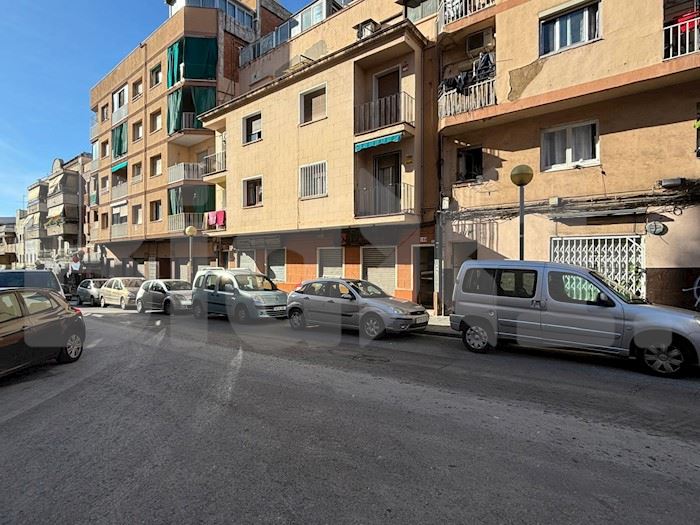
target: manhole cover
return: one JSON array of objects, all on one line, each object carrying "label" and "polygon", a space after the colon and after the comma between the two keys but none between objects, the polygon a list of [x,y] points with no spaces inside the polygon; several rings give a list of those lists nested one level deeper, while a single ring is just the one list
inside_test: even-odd
[{"label": "manhole cover", "polygon": [[359,360],[364,362],[373,363],[387,363],[391,361],[386,358],[361,354],[352,357],[353,360]]}]

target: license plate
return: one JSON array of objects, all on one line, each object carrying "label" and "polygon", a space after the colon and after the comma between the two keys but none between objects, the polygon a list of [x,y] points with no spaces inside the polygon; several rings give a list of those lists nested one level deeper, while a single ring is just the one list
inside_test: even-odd
[{"label": "license plate", "polygon": [[192,302],[190,301],[181,301],[181,304],[184,306],[191,306]]},{"label": "license plate", "polygon": [[277,306],[272,310],[277,311],[282,311],[286,310],[286,306]]},{"label": "license plate", "polygon": [[415,318],[415,324],[419,324],[426,323],[428,320],[428,315],[420,315]]}]

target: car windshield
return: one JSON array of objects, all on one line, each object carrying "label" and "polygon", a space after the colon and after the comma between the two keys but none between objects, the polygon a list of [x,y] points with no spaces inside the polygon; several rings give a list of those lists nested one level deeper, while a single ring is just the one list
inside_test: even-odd
[{"label": "car windshield", "polygon": [[47,272],[0,272],[0,288],[5,287],[15,287],[42,288],[56,290],[61,290],[53,273]]},{"label": "car windshield", "polygon": [[253,274],[248,275],[236,275],[235,278],[239,288],[244,291],[272,291],[277,289],[273,282],[265,276]]},{"label": "car windshield", "polygon": [[100,288],[107,282],[103,280],[104,281],[94,281],[92,282],[94,287],[99,289]]},{"label": "car windshield", "polygon": [[358,280],[356,281],[348,281],[348,283],[353,290],[359,295],[363,298],[385,298],[390,296],[377,286],[367,281]]},{"label": "car windshield", "polygon": [[624,289],[622,285],[594,271],[590,271],[590,275],[605,285],[621,300],[629,304],[648,304],[648,301],[638,296],[634,296]]},{"label": "car windshield", "polygon": [[178,291],[191,290],[192,287],[190,283],[186,281],[165,281],[164,283],[167,290],[172,291]]},{"label": "car windshield", "polygon": [[124,287],[129,288],[138,288],[142,285],[143,281],[144,280],[134,279],[123,279],[122,282]]}]

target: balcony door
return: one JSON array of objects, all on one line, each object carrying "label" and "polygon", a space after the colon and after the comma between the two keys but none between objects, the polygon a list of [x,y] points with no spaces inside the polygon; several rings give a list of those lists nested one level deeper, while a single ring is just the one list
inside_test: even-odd
[{"label": "balcony door", "polygon": [[375,157],[374,162],[374,174],[371,187],[372,203],[375,215],[379,215],[397,213],[400,211],[401,197],[401,164],[400,166],[401,156],[400,152],[393,152]]},{"label": "balcony door", "polygon": [[400,73],[398,67],[389,71],[383,72],[375,76],[375,99],[382,99],[396,94],[400,92]]}]

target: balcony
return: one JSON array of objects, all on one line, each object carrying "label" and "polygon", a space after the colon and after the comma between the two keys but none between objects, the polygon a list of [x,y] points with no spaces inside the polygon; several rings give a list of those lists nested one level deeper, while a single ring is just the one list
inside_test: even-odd
[{"label": "balcony", "polygon": [[390,215],[409,213],[414,213],[415,208],[414,199],[414,186],[407,183],[400,183],[384,185],[378,182],[374,182],[366,186],[355,189],[356,217],[364,217]]},{"label": "balcony", "polygon": [[205,213],[179,213],[181,214],[169,215],[168,218],[168,231],[175,232],[181,232],[189,226],[193,226],[200,230],[203,228],[204,224]]},{"label": "balcony", "polygon": [[128,195],[128,185],[126,182],[122,182],[122,183],[112,186],[111,191],[111,200],[115,200],[119,199],[124,198]]},{"label": "balcony", "polygon": [[201,180],[203,176],[201,165],[196,163],[180,163],[175,165],[168,167],[168,183],[173,183],[185,180]]},{"label": "balcony", "polygon": [[91,206],[95,206],[99,204],[99,200],[98,195],[96,192],[91,192],[89,195],[89,205]]},{"label": "balcony", "polygon": [[222,231],[226,229],[226,214],[225,210],[216,210],[204,214],[204,218],[203,225],[204,230],[209,232],[214,231]]},{"label": "balcony", "polygon": [[129,232],[128,227],[128,223],[122,223],[118,224],[113,224],[111,227],[111,238],[123,238],[128,236]]},{"label": "balcony", "polygon": [[468,86],[465,92],[459,92],[455,89],[445,92],[439,97],[438,104],[438,110],[439,118],[443,118],[452,116],[463,113],[467,113],[478,109],[496,104],[495,85],[495,80],[494,78]]},{"label": "balcony", "polygon": [[97,120],[96,116],[92,118],[90,128],[90,139],[93,139],[99,135],[100,125],[99,121]]},{"label": "balcony", "polygon": [[35,213],[45,213],[48,209],[47,204],[45,200],[35,199],[36,200],[29,201],[27,205],[27,214],[31,215]]},{"label": "balcony", "polygon": [[44,226],[38,225],[34,225],[29,227],[25,229],[25,239],[32,240],[46,237],[46,230]]},{"label": "balcony", "polygon": [[77,235],[79,230],[77,222],[61,222],[59,223],[54,223],[48,224],[46,228],[46,232],[47,236],[52,237],[58,236]]},{"label": "balcony", "polygon": [[203,177],[209,175],[222,171],[226,170],[226,151],[222,151],[205,157],[202,164]]},{"label": "balcony", "polygon": [[664,59],[672,59],[694,53],[700,50],[700,15],[664,28]]},{"label": "balcony", "polygon": [[98,158],[94,159],[88,163],[88,172],[93,173],[97,171],[98,171],[100,162]]},{"label": "balcony", "polygon": [[438,7],[438,31],[442,32],[445,26],[449,24],[495,5],[496,0],[442,0]]},{"label": "balcony", "polygon": [[182,129],[195,129],[196,113],[192,112],[182,112]]},{"label": "balcony", "polygon": [[119,108],[115,109],[112,115],[112,125],[115,125],[125,119],[128,115],[128,103],[125,104]]},{"label": "balcony", "polygon": [[4,244],[0,244],[0,255],[9,254],[16,254],[17,250],[17,248],[16,244],[10,243],[2,243]]},{"label": "balcony", "polygon": [[47,200],[47,204],[48,208],[60,205],[77,206],[79,203],[79,198],[77,193],[72,193],[64,192],[62,189],[57,192],[48,196]]},{"label": "balcony", "polygon": [[359,105],[355,107],[354,129],[356,135],[365,133],[396,124],[405,123],[415,126],[414,111],[415,103],[413,97],[403,91],[395,94]]}]

